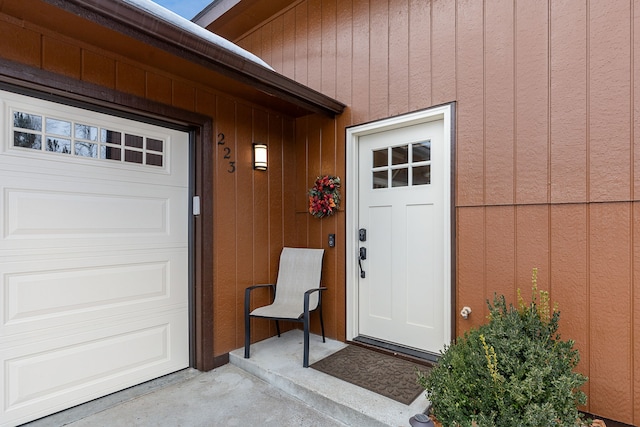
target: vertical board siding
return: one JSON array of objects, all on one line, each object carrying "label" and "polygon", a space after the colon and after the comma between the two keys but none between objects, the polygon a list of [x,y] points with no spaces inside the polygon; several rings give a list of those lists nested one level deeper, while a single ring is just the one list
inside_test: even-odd
[{"label": "vertical board siding", "polygon": [[631,16],[628,2],[589,2],[589,27],[588,31],[589,43],[589,127],[590,201],[614,201],[628,199],[631,195],[630,163],[629,159],[633,153],[633,146],[629,146],[630,134],[630,102],[631,90],[630,72],[631,68],[630,59]]},{"label": "vertical board siding", "polygon": [[[238,281],[238,272],[243,270],[242,265],[238,265],[236,233],[241,220],[236,214],[220,213],[216,218],[214,231],[216,238],[226,243],[224,250],[214,252],[215,261],[214,262],[217,283],[234,284],[234,286],[215,286],[214,291],[214,323],[215,327],[214,336],[214,346],[217,347],[219,343],[224,343],[223,348],[236,341],[236,336],[243,328],[244,323],[236,324],[242,310],[235,304],[228,304],[229,301],[233,301],[240,297],[240,293],[235,285]],[[216,97],[215,110],[216,114],[215,127],[216,143],[221,142],[221,133],[225,138],[225,146],[230,148],[233,152],[237,152],[236,119],[236,108],[235,103]],[[238,196],[235,190],[235,176],[227,172],[227,169],[215,168],[214,182],[220,191],[216,191],[214,205],[221,206],[228,206],[230,212],[235,212]],[[218,304],[218,302],[226,302],[226,304]],[[220,148],[215,153],[219,155]]]},{"label": "vertical board siding", "polygon": [[587,11],[585,2],[563,1],[555,1],[551,3],[550,18],[550,133],[550,173],[551,203],[560,203],[584,202],[588,200],[587,193],[588,172],[587,109]]},{"label": "vertical board siding", "polygon": [[432,104],[436,105],[452,101],[455,97],[456,75],[456,55],[455,42],[457,29],[456,26],[456,2],[452,1],[433,1],[431,4],[430,30],[429,37],[430,46],[431,84]]},{"label": "vertical board siding", "polygon": [[486,303],[487,297],[484,249],[486,245],[485,240],[485,207],[471,207],[457,210],[457,230],[456,259],[464,259],[465,263],[460,263],[456,272],[459,283],[474,284],[464,288],[456,286],[456,297],[457,305],[455,313],[459,313],[466,306],[472,307],[472,313],[467,320],[458,322],[458,328],[456,332],[458,336],[472,328],[476,328],[485,322],[488,311]]},{"label": "vertical board siding", "polygon": [[494,293],[503,295],[510,301],[514,301],[516,294],[515,270],[516,252],[516,237],[515,206],[493,206],[485,210],[485,222],[484,227],[485,245],[483,249],[484,255],[486,288],[491,300]]},{"label": "vertical board siding", "polygon": [[353,0],[352,12],[353,20],[352,29],[353,33],[352,42],[353,49],[352,66],[352,72],[353,72],[351,84],[352,90],[352,99],[353,117],[354,123],[368,122],[371,118],[370,113],[370,100],[371,96],[370,92],[371,82],[370,52],[371,34],[375,29],[370,28],[370,13],[368,0]]},{"label": "vertical board siding", "polygon": [[483,204],[484,198],[484,114],[477,114],[484,109],[484,80],[483,76],[484,64],[484,51],[483,36],[484,12],[482,2],[468,1],[463,8],[459,8],[457,16],[457,26],[467,30],[458,34],[457,53],[457,99],[456,114],[457,130],[456,137],[457,145],[456,150],[457,190],[455,196],[455,203],[459,206],[478,206]]},{"label": "vertical board siding", "polygon": [[515,202],[519,204],[524,203],[545,203],[549,202],[548,181],[549,150],[548,119],[549,96],[548,85],[549,81],[548,46],[549,20],[548,3],[541,1],[517,2],[515,12],[515,164]]},{"label": "vertical board siding", "polygon": [[530,287],[533,267],[538,269],[537,282],[539,289],[549,291],[553,299],[553,290],[550,286],[549,279],[550,274],[549,261],[549,224],[550,214],[548,205],[534,205],[524,206],[516,206],[516,223],[515,227],[516,237],[516,277],[515,282],[516,286],[521,288],[523,296],[528,295]]},{"label": "vertical board siding", "polygon": [[[588,217],[588,207],[583,204],[551,205],[550,222],[550,257],[551,263],[549,269],[551,280],[550,286],[552,290],[551,300],[557,303],[560,311],[560,326],[559,331],[563,339],[571,339],[575,341],[575,348],[579,351],[581,360],[577,370],[588,377],[590,373],[589,337],[590,333],[589,329],[591,312],[589,304]],[[583,387],[583,391],[589,395],[590,384],[588,381]]]},{"label": "vertical board siding", "polygon": [[[592,378],[584,387],[590,398],[585,409],[623,422],[640,424],[640,394],[640,295],[639,226],[640,208],[636,207],[640,192],[640,91],[634,83],[640,79],[640,0],[618,2],[474,0],[304,0],[271,20],[282,20],[282,35],[273,34],[271,51],[282,52],[282,61],[273,61],[277,69],[303,83],[316,84],[311,67],[321,69],[319,89],[349,105],[344,115],[336,120],[336,171],[344,167],[344,127],[456,100],[456,314],[467,304],[475,311],[467,321],[456,320],[457,334],[485,321],[486,302],[496,291],[513,300],[519,287],[526,294],[531,285],[531,267],[539,267],[539,283],[560,306],[562,336],[574,340],[582,356],[578,370]],[[331,168],[326,159],[331,153],[327,126],[307,118],[296,120],[296,193],[304,193],[312,176]],[[326,235],[335,224],[323,219],[320,233],[301,206],[295,207],[298,244],[325,243]],[[339,286],[329,316],[336,319],[339,335],[344,327],[344,266],[330,263],[329,272]],[[338,250],[345,250],[338,233]],[[611,313],[611,319],[602,319],[601,313]],[[314,48],[321,36],[321,52]],[[337,215],[337,230],[344,219]],[[336,71],[335,80],[325,75]]]},{"label": "vertical board siding", "polygon": [[309,0],[307,10],[307,55],[308,60],[307,77],[307,86],[317,90],[321,90],[322,80],[322,68],[321,64],[322,58],[322,0]]},{"label": "vertical board siding", "polygon": [[431,78],[431,44],[427,35],[431,33],[431,2],[426,2],[423,0],[409,0],[409,4],[408,23],[407,23],[409,35],[409,54],[407,66],[409,77],[409,93],[408,95],[409,111],[417,110],[432,105],[431,98],[432,89]]},{"label": "vertical board siding", "polygon": [[[633,20],[631,24],[633,29],[631,54],[633,59],[632,67],[633,71],[631,75],[633,91],[631,95],[633,101],[631,105],[632,111],[632,122],[633,126],[631,130],[634,143],[633,152],[633,159],[634,161],[632,174],[634,179],[633,182],[634,200],[640,200],[640,0],[635,0],[632,4]],[[640,405],[637,405],[636,412],[638,420],[640,418]],[[640,397],[635,401],[639,401]]]},{"label": "vertical board siding", "polygon": [[[633,402],[640,402],[640,375],[637,368],[640,358],[640,203],[633,203],[633,220],[632,225],[633,233],[632,237],[634,242],[633,249],[633,284],[631,291],[633,298],[632,302],[633,324],[632,334],[633,352],[633,385],[634,389],[633,398]],[[634,411],[633,420],[640,420],[640,405],[634,404]]]},{"label": "vertical board siding", "polygon": [[[352,60],[353,50],[353,38],[354,40],[353,28],[352,5],[351,0],[340,0],[337,4],[337,20],[336,27],[337,37],[336,56],[335,60],[336,66],[336,81],[335,96],[340,99],[347,105],[351,105],[352,95],[352,79],[354,61]],[[341,117],[351,117],[346,112]],[[329,58],[328,61],[333,61],[333,58]],[[351,124],[350,120],[346,125]],[[344,126],[339,128],[344,129]]]},{"label": "vertical board siding", "polygon": [[590,209],[590,222],[589,226],[590,244],[590,287],[589,300],[591,315],[589,328],[590,334],[590,410],[609,418],[631,420],[633,416],[632,353],[632,320],[631,251],[631,203],[616,203],[614,204],[591,204]]},{"label": "vertical board siding", "polygon": [[512,204],[514,199],[514,98],[514,5],[512,0],[486,0],[485,5],[485,21],[484,34],[485,46],[484,83],[485,97],[484,116],[485,126],[484,130],[485,146],[485,204]]},{"label": "vertical board siding", "polygon": [[370,18],[369,16],[371,30],[368,36],[370,45],[369,50],[370,86],[369,90],[370,96],[369,102],[370,104],[369,111],[371,120],[379,119],[388,117],[389,99],[389,56],[390,52],[389,45],[389,7],[388,0],[379,0],[370,2]]},{"label": "vertical board siding", "polygon": [[389,54],[388,58],[389,76],[389,87],[388,116],[394,116],[408,111],[409,93],[409,73],[407,67],[409,56],[409,28],[407,25],[409,10],[409,0],[389,1],[388,13],[389,17]]},{"label": "vertical board siding", "polygon": [[321,80],[320,91],[330,96],[335,98],[336,94],[337,44],[336,16],[337,10],[336,0],[328,1],[322,3],[321,29],[322,33],[321,39],[322,45],[322,51],[320,57],[321,61]]}]

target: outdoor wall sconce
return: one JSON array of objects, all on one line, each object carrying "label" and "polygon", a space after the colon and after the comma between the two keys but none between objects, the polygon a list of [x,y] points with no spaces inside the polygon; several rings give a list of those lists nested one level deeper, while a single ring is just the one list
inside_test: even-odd
[{"label": "outdoor wall sconce", "polygon": [[253,170],[260,170],[264,171],[267,170],[267,145],[260,143],[253,143]]}]

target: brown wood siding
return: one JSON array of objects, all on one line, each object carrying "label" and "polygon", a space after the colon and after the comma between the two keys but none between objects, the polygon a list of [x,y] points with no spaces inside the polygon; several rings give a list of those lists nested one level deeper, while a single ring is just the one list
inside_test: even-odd
[{"label": "brown wood siding", "polygon": [[[562,311],[562,336],[574,339],[581,354],[579,370],[591,378],[584,388],[589,395],[588,412],[640,426],[640,275],[640,96],[640,10],[640,2],[470,0],[305,0],[239,38],[242,45],[256,37],[262,39],[262,49],[278,59],[272,63],[280,72],[344,102],[350,108],[336,123],[336,155],[344,155],[344,127],[456,100],[456,313],[466,304],[475,309],[468,321],[456,319],[457,334],[485,321],[485,300],[498,291],[514,300],[517,288],[530,289],[531,267],[539,267],[539,286],[549,290]],[[344,160],[338,156],[334,170],[324,164],[326,149],[325,127],[312,117],[296,121],[296,193],[305,191],[316,173],[343,172]],[[324,244],[326,219],[321,222],[321,231],[304,212],[303,202],[296,206],[297,243]],[[343,328],[344,289],[336,293],[337,312],[328,314]],[[326,271],[344,288],[343,265],[334,273],[330,262]],[[265,46],[265,33],[269,33],[270,46]]]}]

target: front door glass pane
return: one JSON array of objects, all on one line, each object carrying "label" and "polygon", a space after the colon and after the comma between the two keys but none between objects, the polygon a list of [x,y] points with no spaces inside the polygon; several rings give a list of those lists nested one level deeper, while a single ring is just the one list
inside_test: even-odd
[{"label": "front door glass pane", "polygon": [[383,170],[385,171],[381,171],[373,172],[373,189],[388,188],[388,170]]},{"label": "front door glass pane", "polygon": [[374,150],[373,153],[373,166],[374,168],[386,166],[388,165],[388,151],[385,147],[384,149],[378,150]]},{"label": "front door glass pane", "polygon": [[423,185],[430,184],[430,165],[426,165],[424,166],[412,167],[412,185]]},{"label": "front door glass pane", "polygon": [[399,169],[392,170],[392,187],[405,187],[409,185],[408,178],[408,168],[403,168]]},{"label": "front door glass pane", "polygon": [[427,141],[413,144],[412,148],[413,152],[413,162],[431,161],[430,156],[431,141]]},{"label": "front door glass pane", "polygon": [[407,164],[409,161],[408,150],[408,146],[404,146],[394,147],[392,149],[392,164],[394,165]]}]

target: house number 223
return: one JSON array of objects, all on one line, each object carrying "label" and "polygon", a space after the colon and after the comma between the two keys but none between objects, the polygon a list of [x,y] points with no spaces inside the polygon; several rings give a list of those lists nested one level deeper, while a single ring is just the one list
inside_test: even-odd
[{"label": "house number 223", "polygon": [[236,169],[235,163],[232,159],[231,155],[232,151],[228,146],[225,146],[226,142],[224,133],[218,133],[218,139],[217,144],[222,146],[223,153],[223,159],[227,160],[229,167],[227,170],[228,173],[234,173]]}]

